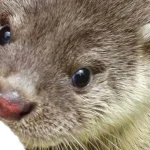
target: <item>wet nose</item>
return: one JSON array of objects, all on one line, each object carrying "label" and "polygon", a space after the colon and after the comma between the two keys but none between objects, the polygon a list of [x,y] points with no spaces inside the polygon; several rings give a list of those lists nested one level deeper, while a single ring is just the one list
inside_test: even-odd
[{"label": "wet nose", "polygon": [[10,91],[4,90],[6,91],[1,91],[0,94],[0,117],[5,119],[8,120],[17,120],[21,119],[32,112],[35,107],[35,103],[32,102],[28,102],[21,99],[17,91],[8,90]]}]

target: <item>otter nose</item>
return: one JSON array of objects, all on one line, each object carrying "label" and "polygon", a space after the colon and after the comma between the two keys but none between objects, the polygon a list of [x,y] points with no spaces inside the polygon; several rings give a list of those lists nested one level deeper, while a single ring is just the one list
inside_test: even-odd
[{"label": "otter nose", "polygon": [[0,94],[0,117],[1,117],[8,120],[17,120],[22,119],[22,118],[30,113],[31,113],[35,106],[35,103],[31,102],[27,102],[23,100],[22,101],[17,91],[1,91]]}]

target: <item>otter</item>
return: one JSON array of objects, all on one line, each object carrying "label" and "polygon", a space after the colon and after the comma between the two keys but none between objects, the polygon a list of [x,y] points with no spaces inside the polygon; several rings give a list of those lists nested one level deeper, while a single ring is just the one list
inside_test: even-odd
[{"label": "otter", "polygon": [[0,3],[0,119],[11,128],[11,129],[21,140],[28,150],[36,149],[63,150],[145,150],[150,149],[150,0],[1,0]]}]

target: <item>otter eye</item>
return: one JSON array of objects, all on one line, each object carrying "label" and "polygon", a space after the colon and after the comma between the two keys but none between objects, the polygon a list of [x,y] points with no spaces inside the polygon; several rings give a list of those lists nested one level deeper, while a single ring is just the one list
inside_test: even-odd
[{"label": "otter eye", "polygon": [[11,37],[10,27],[8,26],[4,26],[0,28],[0,45],[4,45],[8,43],[10,41]]},{"label": "otter eye", "polygon": [[82,88],[86,86],[87,86],[87,85],[90,81],[90,79],[91,73],[89,69],[85,68],[81,68],[81,69],[75,72],[72,77],[72,83],[75,87]]}]

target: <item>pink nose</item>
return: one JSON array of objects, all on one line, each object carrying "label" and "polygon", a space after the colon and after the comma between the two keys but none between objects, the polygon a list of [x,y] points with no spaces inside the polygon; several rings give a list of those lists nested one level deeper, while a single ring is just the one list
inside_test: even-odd
[{"label": "pink nose", "polygon": [[35,106],[35,103],[30,102],[26,102],[20,99],[20,98],[17,92],[15,91],[4,91],[0,92],[0,117],[1,117],[8,120],[17,120],[22,119],[22,118],[30,113],[31,113]]}]

